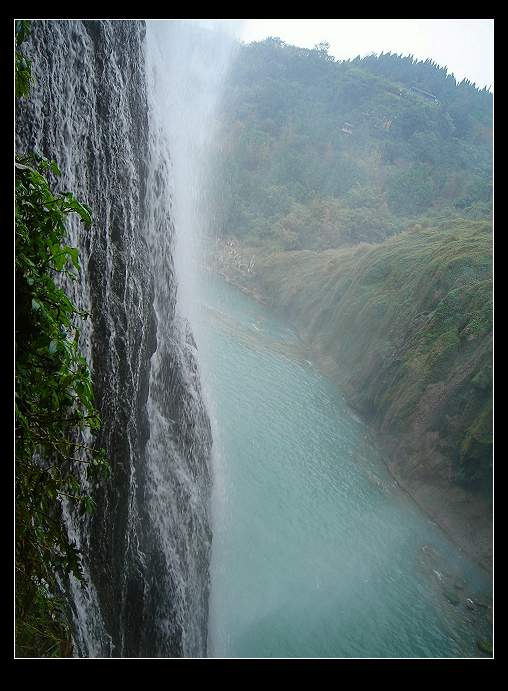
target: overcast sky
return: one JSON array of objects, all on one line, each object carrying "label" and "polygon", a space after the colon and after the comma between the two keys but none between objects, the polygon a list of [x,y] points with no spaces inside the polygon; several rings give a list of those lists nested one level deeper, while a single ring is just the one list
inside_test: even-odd
[{"label": "overcast sky", "polygon": [[242,21],[239,27],[241,39],[246,42],[261,40],[269,36],[279,37],[289,44],[311,48],[322,40],[330,44],[330,53],[337,59],[353,58],[359,55],[386,52],[410,54],[419,59],[431,58],[441,66],[446,66],[458,81],[467,78],[481,88],[491,86],[494,81],[494,56],[493,47],[494,19],[253,19]]}]

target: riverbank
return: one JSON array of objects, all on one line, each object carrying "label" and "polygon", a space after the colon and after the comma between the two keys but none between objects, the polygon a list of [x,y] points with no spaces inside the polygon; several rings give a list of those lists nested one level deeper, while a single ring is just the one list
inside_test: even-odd
[{"label": "riverbank", "polygon": [[[482,499],[459,487],[448,484],[439,484],[428,479],[423,480],[417,477],[409,478],[404,474],[404,454],[393,440],[393,435],[380,432],[360,410],[354,409],[368,426],[373,438],[383,451],[383,459],[388,470],[401,489],[416,503],[420,510],[436,524],[459,549],[489,573],[493,571],[493,534],[490,508]],[[308,350],[308,356],[320,373],[326,378],[335,382],[337,369],[337,364],[330,358],[315,348]],[[250,295],[261,302],[260,296],[251,291]],[[297,330],[299,336],[305,343],[305,334]],[[348,400],[347,391],[342,390]]]},{"label": "riverbank", "polygon": [[460,488],[451,486],[443,487],[420,481],[407,481],[400,472],[395,469],[393,463],[387,462],[387,466],[391,474],[425,514],[438,525],[456,546],[489,573],[493,571],[493,540],[492,525],[486,516],[488,509],[479,498],[473,497]]},{"label": "riverbank", "polygon": [[[368,425],[371,433],[376,442],[382,449],[386,467],[401,489],[414,501],[421,511],[437,525],[460,550],[488,572],[492,574],[493,562],[493,539],[492,512],[484,500],[458,486],[435,481],[428,478],[408,477],[404,470],[405,458],[404,454],[394,441],[393,435],[382,432],[374,426],[372,421],[353,405],[356,411]],[[315,341],[312,347],[308,345],[305,332],[293,323],[292,325],[307,348],[306,356],[323,376],[337,384],[337,363],[318,348]],[[225,281],[256,301],[272,309],[273,307],[257,288],[251,279],[248,286],[244,277],[236,271],[229,272],[222,268],[219,274]],[[351,404],[351,396],[339,386]]]}]

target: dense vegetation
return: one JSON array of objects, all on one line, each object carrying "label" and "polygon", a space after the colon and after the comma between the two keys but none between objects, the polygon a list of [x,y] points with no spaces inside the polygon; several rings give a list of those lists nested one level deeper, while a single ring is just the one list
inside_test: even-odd
[{"label": "dense vegetation", "polygon": [[275,38],[241,47],[226,84],[215,168],[217,187],[215,198],[221,200],[217,213],[223,235],[235,235],[250,243],[281,249],[326,249],[363,241],[378,242],[416,222],[434,222],[452,217],[485,218],[491,213],[492,95],[485,89],[481,91],[466,80],[457,84],[453,76],[429,60],[421,61],[390,54],[337,62],[328,55],[325,43],[311,50],[290,46]]},{"label": "dense vegetation", "polygon": [[465,80],[460,83],[431,61],[389,54],[336,62],[328,55],[326,43],[309,50],[286,45],[276,38],[242,47],[227,80],[215,163],[218,233],[222,238],[214,254],[222,273],[261,296],[292,320],[354,406],[372,421],[399,465],[400,475],[473,493],[488,505],[492,479],[492,95]]},{"label": "dense vegetation", "polygon": [[259,262],[256,280],[264,295],[296,323],[310,346],[333,363],[332,375],[359,410],[374,421],[379,429],[389,430],[394,448],[398,445],[404,450],[406,471],[433,480],[452,481],[483,492],[491,490],[492,450],[491,422],[492,410],[492,282],[491,235],[488,223],[455,221],[433,228],[402,233],[378,245],[363,244],[353,248],[317,252],[303,251],[277,253]]},{"label": "dense vegetation", "polygon": [[[65,656],[71,653],[69,614],[63,595],[66,577],[71,574],[80,581],[84,581],[79,552],[67,533],[62,514],[62,499],[69,502],[83,513],[93,511],[92,484],[110,471],[103,450],[94,447],[93,434],[100,426],[99,416],[94,406],[91,376],[85,359],[78,348],[79,320],[87,316],[75,307],[62,286],[65,280],[75,280],[80,267],[77,249],[66,244],[68,214],[76,213],[87,227],[92,222],[89,208],[77,201],[70,192],[54,193],[50,181],[61,175],[57,164],[33,152],[16,156],[15,200],[16,204],[16,257],[15,261],[16,313],[15,355],[16,479],[16,651],[18,656]],[[30,63],[18,49],[28,34],[27,22],[20,22],[17,27],[16,76],[16,93],[19,98],[28,96],[31,77]]]}]

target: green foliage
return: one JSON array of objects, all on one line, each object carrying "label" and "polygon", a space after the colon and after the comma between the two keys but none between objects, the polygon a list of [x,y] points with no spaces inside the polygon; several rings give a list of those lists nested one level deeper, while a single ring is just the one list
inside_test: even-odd
[{"label": "green foliage", "polygon": [[[310,50],[287,45],[279,39],[272,38],[242,47],[226,83],[216,146],[212,203],[218,204],[214,216],[219,219],[219,234],[235,236],[271,249],[321,249],[351,245],[362,241],[377,242],[413,223],[436,222],[438,216],[451,217],[489,218],[492,210],[492,95],[465,81],[457,84],[453,76],[429,60],[421,61],[390,54],[339,62],[330,57],[323,43]],[[309,223],[317,197],[337,218],[337,232],[317,231],[315,223]],[[438,102],[414,90],[413,86],[435,95]],[[354,190],[369,191],[363,199]]]},{"label": "green foliage", "polygon": [[436,195],[436,191],[432,173],[428,166],[420,165],[414,165],[408,170],[403,170],[397,173],[392,177],[387,185],[387,196],[389,205],[395,213],[409,215],[415,215],[426,210],[430,207]]},{"label": "green foliage", "polygon": [[78,347],[79,329],[75,321],[87,315],[75,307],[62,288],[55,283],[58,273],[74,281],[79,268],[78,251],[64,243],[66,232],[65,220],[69,213],[76,213],[85,225],[91,225],[90,209],[68,192],[56,196],[50,189],[47,176],[61,174],[56,163],[34,154],[16,157],[16,435],[16,585],[17,641],[20,654],[50,654],[59,639],[63,646],[67,639],[65,623],[59,618],[63,606],[57,595],[59,589],[57,579],[72,573],[79,580],[84,579],[77,547],[69,539],[63,522],[60,500],[66,498],[78,505],[82,514],[93,510],[93,499],[83,487],[81,468],[86,468],[86,477],[90,485],[101,477],[107,477],[109,470],[104,451],[84,442],[79,433],[85,430],[97,431],[101,423],[94,405],[91,376],[86,361]]},{"label": "green foliage", "polygon": [[16,97],[25,97],[29,95],[30,84],[32,80],[31,69],[31,61],[26,58],[18,48],[26,39],[29,34],[29,22],[23,20],[16,22],[16,41],[15,64],[15,87]]},{"label": "green foliage", "polygon": [[16,626],[16,656],[21,657],[72,657],[72,647],[70,627],[67,623],[69,615],[67,605],[63,598],[55,596],[45,584],[40,584],[38,588],[34,590],[30,605],[30,610],[25,612],[17,607]]}]

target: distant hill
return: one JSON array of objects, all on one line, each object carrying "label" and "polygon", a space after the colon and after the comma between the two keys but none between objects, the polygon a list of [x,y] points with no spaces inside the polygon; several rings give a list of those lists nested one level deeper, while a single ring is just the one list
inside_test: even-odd
[{"label": "distant hill", "polygon": [[324,249],[354,244],[361,241],[378,242],[416,222],[434,222],[460,216],[472,219],[490,218],[492,207],[492,95],[465,80],[459,83],[436,63],[390,54],[338,62],[328,55],[325,44],[311,50],[290,46],[277,39],[242,46],[226,81],[213,171],[220,205],[215,210],[222,235],[234,235],[253,243],[280,249]]}]

